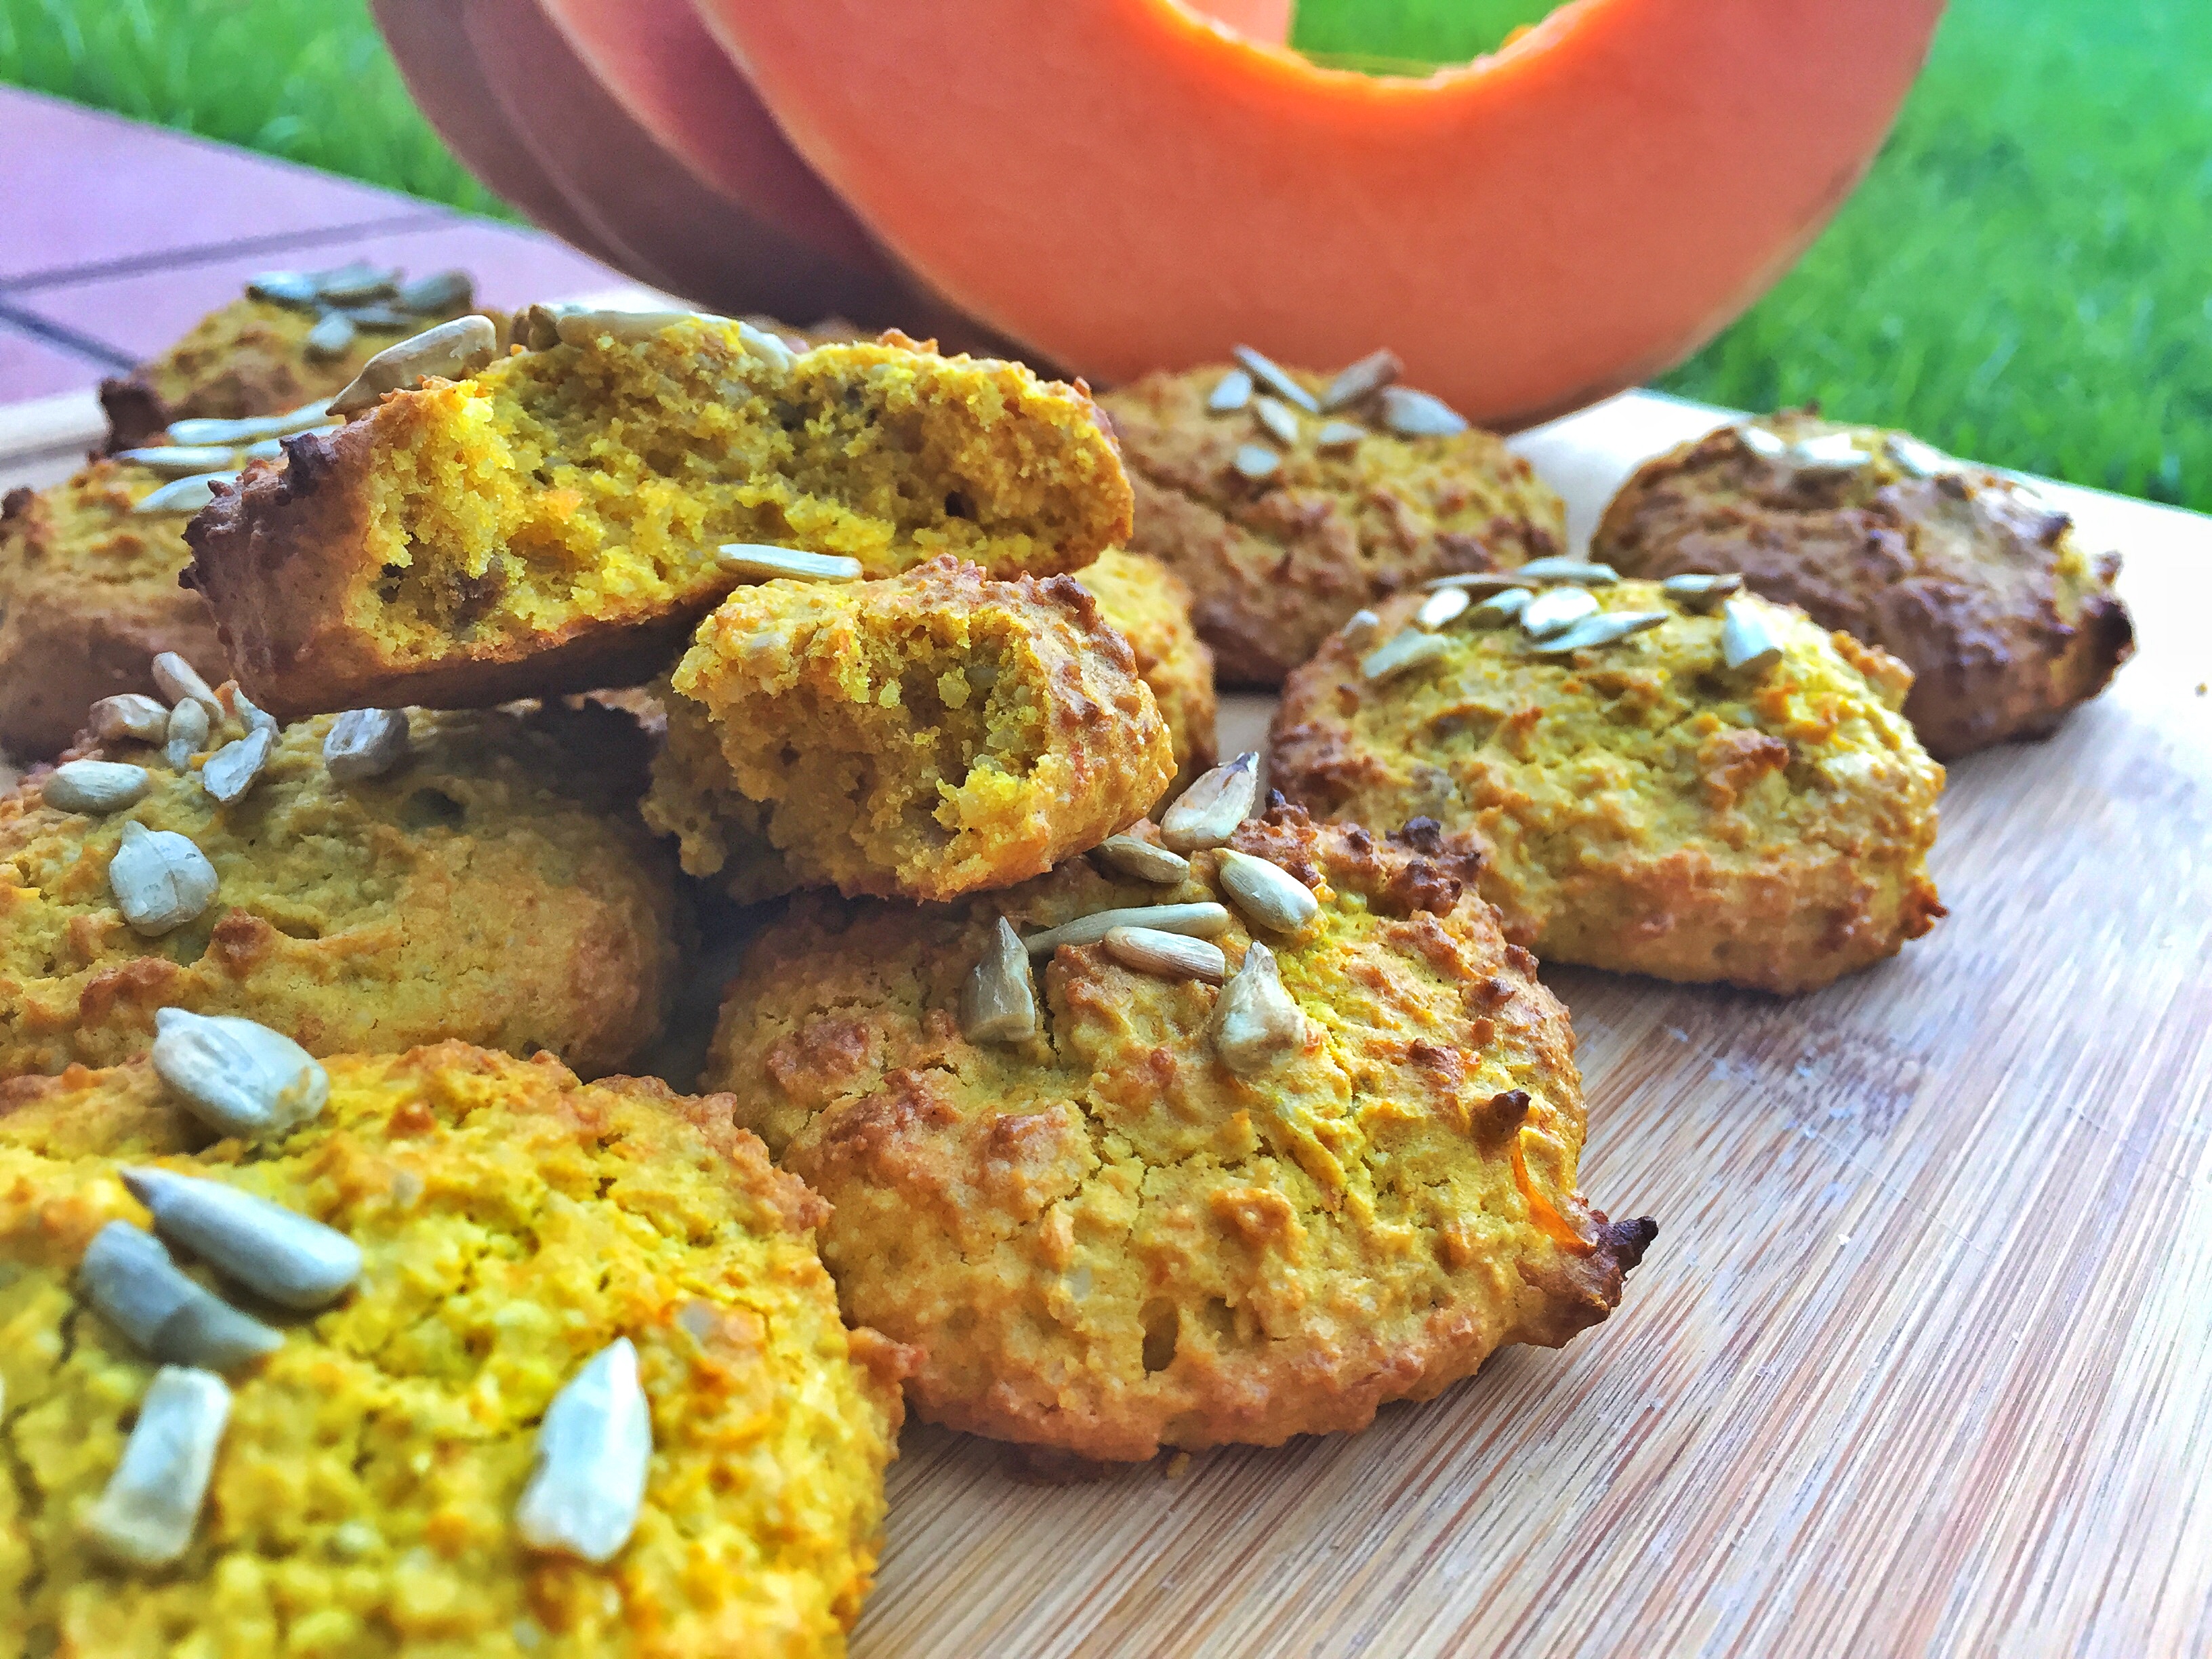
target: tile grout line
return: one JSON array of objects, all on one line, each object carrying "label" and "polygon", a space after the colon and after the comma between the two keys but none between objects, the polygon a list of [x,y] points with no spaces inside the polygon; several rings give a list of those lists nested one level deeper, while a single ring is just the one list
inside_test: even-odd
[{"label": "tile grout line", "polygon": [[428,207],[421,210],[322,228],[270,234],[71,266],[54,268],[0,280],[0,295],[24,294],[64,284],[87,283],[215,263],[241,254],[280,252],[289,248],[315,246],[349,237],[436,226],[471,223],[474,216]]},{"label": "tile grout line", "polygon": [[113,370],[127,371],[135,367],[138,359],[90,336],[51,322],[8,303],[4,295],[0,295],[0,324]]}]

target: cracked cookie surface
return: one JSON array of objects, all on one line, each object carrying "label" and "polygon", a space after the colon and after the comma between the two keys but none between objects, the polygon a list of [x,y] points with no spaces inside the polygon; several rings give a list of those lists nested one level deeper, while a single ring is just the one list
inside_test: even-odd
[{"label": "cracked cookie surface", "polygon": [[[328,1111],[276,1142],[251,1148],[193,1130],[144,1065],[0,1085],[0,1649],[75,1659],[273,1659],[277,1654],[369,1659],[428,1653],[486,1659],[839,1654],[872,1575],[898,1424],[900,1351],[869,1331],[847,1333],[811,1239],[824,1206],[729,1121],[728,1102],[682,1097],[650,1081],[581,1085],[564,1067],[447,1044],[392,1057],[331,1059]],[[71,1293],[76,1262],[104,1223],[148,1224],[115,1171],[144,1163],[223,1181],[338,1228],[366,1260],[357,1288],[320,1316],[283,1317],[283,1346],[233,1382],[235,1401],[189,1553],[152,1575],[116,1567],[90,1548],[76,1521],[108,1479],[154,1368]],[[641,1517],[625,1549],[604,1568],[523,1549],[512,1523],[546,1404],[586,1360],[619,1335],[636,1345],[655,1445]]]},{"label": "cracked cookie surface", "polygon": [[1138,673],[1151,691],[1169,728],[1177,770],[1170,793],[1179,792],[1216,762],[1218,703],[1211,650],[1194,634],[1189,587],[1159,559],[1111,549],[1093,563],[1074,573],[1075,579],[1097,599],[1102,617],[1131,645]]},{"label": "cracked cookie surface", "polygon": [[[1364,1427],[1385,1401],[1431,1398],[1507,1341],[1557,1345],[1607,1316],[1653,1231],[1648,1221],[1610,1224],[1574,1190],[1585,1118],[1566,1015],[1472,890],[1468,865],[1417,827],[1405,844],[1279,808],[1237,830],[1233,847],[1276,863],[1317,893],[1320,914],[1302,935],[1263,934],[1305,1019],[1302,1043],[1264,1073],[1239,1077],[1216,1059],[1208,1033],[1216,988],[1132,970],[1102,946],[1063,947],[1036,966],[1044,1014],[1036,1036],[1013,1045],[969,1042],[955,1015],[963,981],[1003,915],[1025,932],[1112,907],[1215,900],[1218,853],[1200,852],[1181,887],[1148,885],[1079,858],[1033,883],[950,906],[900,906],[805,895],[757,940],[729,988],[707,1075],[775,1152],[833,1206],[823,1246],[847,1312],[916,1350],[910,1398],[921,1415],[956,1427],[1101,1459]],[[1255,936],[1238,921],[1218,937],[1233,971]]]}]

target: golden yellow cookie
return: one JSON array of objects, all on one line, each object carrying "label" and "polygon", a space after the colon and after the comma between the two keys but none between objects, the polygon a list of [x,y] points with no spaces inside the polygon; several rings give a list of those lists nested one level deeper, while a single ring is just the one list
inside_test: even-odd
[{"label": "golden yellow cookie", "polygon": [[899,336],[792,353],[776,338],[735,322],[685,317],[639,339],[601,335],[498,360],[473,379],[396,393],[334,435],[289,441],[289,474],[255,471],[194,521],[191,579],[211,600],[246,689],[279,714],[402,702],[453,706],[639,683],[663,671],[692,627],[741,578],[717,563],[719,544],[769,544],[851,557],[877,577],[952,552],[1003,576],[1077,568],[1127,537],[1130,497],[1115,450],[1080,388],[1042,381],[1020,364],[940,356]]},{"label": "golden yellow cookie", "polygon": [[[398,1056],[331,1058],[328,1109],[272,1143],[209,1142],[143,1065],[0,1085],[0,1360],[9,1478],[0,1490],[0,1650],[73,1659],[392,1658],[434,1653],[561,1659],[838,1655],[870,1583],[899,1420],[899,1350],[869,1331],[847,1332],[811,1239],[824,1206],[729,1122],[729,1102],[680,1097],[649,1080],[584,1085],[548,1056],[527,1062],[451,1042]],[[222,1182],[337,1228],[363,1255],[359,1282],[326,1312],[287,1315],[248,1299],[204,1266],[193,1275],[283,1332],[276,1352],[228,1379],[233,1401],[187,1551],[173,1566],[133,1569],[102,1553],[82,1523],[115,1470],[155,1366],[82,1298],[76,1265],[103,1224],[149,1224],[117,1171],[149,1164]],[[641,1511],[627,1542],[605,1567],[523,1547],[514,1522],[547,1405],[593,1354],[624,1337],[634,1345],[651,1416],[652,1453]]]},{"label": "golden yellow cookie", "polygon": [[1097,599],[1101,616],[1129,641],[1139,676],[1145,680],[1170,728],[1177,770],[1171,790],[1178,792],[1216,762],[1218,708],[1212,653],[1193,630],[1188,586],[1158,559],[1111,549],[1075,577]]},{"label": "golden yellow cookie", "polygon": [[1361,664],[1407,625],[1420,599],[1411,594],[1382,607],[1381,630],[1356,645],[1339,635],[1288,683],[1270,738],[1270,781],[1315,812],[1383,830],[1427,818],[1480,848],[1482,894],[1501,910],[1507,934],[1545,959],[1790,993],[1814,988],[1894,952],[1943,914],[1926,866],[1943,778],[1899,712],[1911,676],[1893,659],[1755,597],[1735,602],[1774,639],[1780,660],[1761,672],[1729,672],[1723,659],[1723,616],[1692,614],[1652,582],[1628,581],[1593,590],[1601,611],[1663,617],[1658,627],[1593,649],[1542,654],[1518,626],[1475,628],[1463,617],[1438,634],[1440,655],[1376,679]]},{"label": "golden yellow cookie", "polygon": [[[1136,496],[1131,550],[1161,558],[1191,586],[1197,631],[1213,650],[1224,685],[1274,687],[1353,611],[1437,574],[1491,569],[1565,551],[1564,507],[1559,498],[1495,434],[1475,429],[1410,437],[1389,429],[1373,395],[1326,415],[1303,413],[1276,398],[1272,415],[1295,430],[1288,443],[1260,416],[1264,385],[1237,408],[1218,412],[1207,405],[1224,376],[1244,372],[1219,364],[1176,374],[1155,374],[1103,396]],[[1315,395],[1326,392],[1330,376],[1291,370],[1291,378]],[[1238,465],[1243,453],[1273,469],[1251,477]]]},{"label": "golden yellow cookie", "polygon": [[[729,988],[707,1075],[780,1158],[830,1202],[822,1248],[848,1313],[916,1349],[910,1397],[921,1415],[956,1427],[1103,1459],[1364,1427],[1385,1401],[1431,1398],[1509,1341],[1556,1346],[1607,1316],[1656,1230],[1649,1221],[1608,1222],[1575,1190],[1585,1118],[1567,1015],[1469,885],[1471,864],[1434,841],[1402,845],[1282,807],[1237,830],[1232,848],[1311,893],[1317,915],[1300,931],[1248,927],[1220,874],[1226,853],[1199,852],[1185,882],[1154,886],[1080,858],[1035,882],[947,907],[801,898],[756,941]],[[1213,938],[1231,971],[1257,973],[1255,940],[1270,945],[1297,1029],[1261,1061],[1212,1030],[1231,989],[1117,956],[1120,941],[1064,945],[1037,959],[1034,1034],[975,1040],[963,987],[1004,916],[1026,933],[1115,908],[1227,900],[1231,918]]]},{"label": "golden yellow cookie", "polygon": [[667,698],[669,729],[644,809],[648,824],[679,838],[684,868],[750,902],[804,884],[832,884],[845,891],[939,899],[1027,878],[1141,817],[1165,789],[1175,769],[1170,734],[1122,636],[1104,623],[1093,596],[1070,577],[997,581],[948,556],[895,578],[841,584],[777,580],[736,589],[705,622],[675,670]]},{"label": "golden yellow cookie", "polygon": [[1932,755],[1946,761],[2007,739],[2048,736],[2073,707],[2099,694],[2133,650],[2132,621],[2113,587],[2119,556],[2088,556],[2073,534],[2070,520],[2008,477],[1945,457],[1905,434],[1825,422],[1809,411],[1784,411],[1717,430],[1646,464],[1617,494],[1594,538],[1593,554],[1631,574],[1656,578],[1692,572],[1741,572],[1752,589],[1899,657],[1916,675],[1904,712]]},{"label": "golden yellow cookie", "polygon": [[[591,708],[535,714],[413,713],[411,757],[384,775],[342,783],[331,777],[323,752],[329,717],[289,726],[258,780],[229,805],[208,794],[201,770],[217,743],[240,739],[241,727],[226,723],[181,775],[152,746],[120,742],[104,757],[145,768],[149,790],[137,804],[107,815],[63,811],[45,802],[49,772],[0,802],[0,1077],[112,1063],[146,1051],[159,1007],[245,1015],[279,1029],[316,1053],[395,1050],[452,1036],[520,1053],[550,1049],[588,1075],[623,1068],[658,1032],[677,978],[683,915],[671,861],[634,819],[642,741],[627,715]],[[128,823],[184,836],[211,866],[219,884],[195,918],[156,938],[135,931],[119,909],[110,866]]]}]

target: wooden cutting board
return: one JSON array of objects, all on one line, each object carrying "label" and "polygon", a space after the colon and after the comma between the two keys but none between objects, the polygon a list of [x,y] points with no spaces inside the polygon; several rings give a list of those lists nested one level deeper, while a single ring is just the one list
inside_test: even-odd
[{"label": "wooden cutting board", "polygon": [[[2113,688],[2046,744],[1977,755],[1952,769],[1934,867],[1952,915],[1894,962],[1797,1000],[1559,969],[1544,975],[1572,1009],[1591,1111],[1583,1188],[1605,1209],[1658,1217],[1662,1231],[1613,1318],[1561,1352],[1512,1349],[1434,1403],[1389,1408],[1366,1434],[1197,1455],[1063,1486],[1040,1484],[999,1447],[923,1425],[909,1429],[892,1473],[889,1548],[853,1646],[860,1656],[1211,1654],[1651,1656],[2185,1654],[2212,1652],[2212,520],[2052,486],[2096,546],[2121,546],[2142,648]],[[1516,441],[1565,495],[1580,532],[1630,465],[1717,418],[1694,406],[1631,396]],[[1236,698],[1224,712],[1225,748],[1255,746],[1267,703]]]}]

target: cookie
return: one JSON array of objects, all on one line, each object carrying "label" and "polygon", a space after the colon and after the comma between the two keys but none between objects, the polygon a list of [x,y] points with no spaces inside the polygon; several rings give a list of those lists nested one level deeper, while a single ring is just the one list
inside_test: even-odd
[{"label": "cookie", "polygon": [[[1425,434],[1393,430],[1383,397],[1404,397],[1402,388],[1374,389],[1324,413],[1301,412],[1261,385],[1226,409],[1212,406],[1225,380],[1249,381],[1246,370],[1218,364],[1177,374],[1155,374],[1103,396],[1136,496],[1131,550],[1162,559],[1191,586],[1196,629],[1213,652],[1223,685],[1273,688],[1352,612],[1435,574],[1494,568],[1565,550],[1564,507],[1559,498],[1494,434],[1471,428],[1438,404]],[[1318,403],[1327,398],[1331,377],[1297,369],[1283,374]]]},{"label": "cookie", "polygon": [[1097,599],[1101,617],[1129,642],[1139,674],[1152,692],[1171,734],[1176,772],[1170,793],[1179,791],[1216,762],[1218,708],[1212,654],[1193,629],[1188,586],[1159,560],[1111,549],[1093,563],[1075,573],[1076,579]]},{"label": "cookie", "polygon": [[1593,554],[1628,573],[1657,578],[1688,572],[1741,573],[1752,589],[1901,659],[1917,676],[1904,712],[1932,755],[1947,761],[2002,741],[2049,735],[2073,707],[2099,694],[2133,650],[2132,621],[2113,587],[2119,556],[2090,556],[2077,542],[2069,517],[2005,476],[1950,459],[1905,434],[1820,421],[1812,411],[1785,411],[1717,430],[1644,465],[1615,495],[1594,537]]},{"label": "cookie", "polygon": [[[1100,1460],[1364,1427],[1386,1401],[1431,1398],[1509,1341],[1557,1346],[1607,1316],[1656,1230],[1649,1221],[1609,1222],[1575,1190],[1585,1118],[1567,1015],[1472,889],[1472,860],[1309,819],[1286,806],[1236,829],[1228,851],[1197,851],[1184,880],[1139,881],[1093,854],[1025,885],[943,907],[801,897],[756,940],[728,990],[707,1075],[779,1158],[830,1203],[822,1249],[848,1315],[913,1347],[909,1403],[931,1421]],[[997,941],[1003,919],[1029,933],[1121,907],[1224,906],[1180,916],[1211,939],[1138,933],[1062,944],[1035,957],[1035,988]],[[1305,892],[1310,917],[1288,928],[1254,923],[1243,905],[1286,921],[1302,908],[1285,887]]]},{"label": "cookie", "polygon": [[[179,772],[156,746],[118,740],[99,755],[143,769],[143,794],[112,811],[61,810],[70,773],[36,773],[0,805],[0,1077],[116,1062],[146,1051],[160,1007],[249,1016],[321,1053],[396,1050],[451,1036],[520,1053],[550,1049],[588,1075],[624,1067],[657,1034],[677,979],[684,916],[672,860],[634,819],[644,744],[626,715],[592,709],[410,715],[410,750],[378,775],[334,779],[324,749],[334,721],[322,717],[288,727],[245,791],[226,805],[210,794],[206,781],[234,781],[243,726],[222,721]],[[174,867],[189,878],[179,904],[141,931],[126,918],[113,865],[125,842],[165,831],[149,880]],[[377,763],[374,750],[352,757],[355,770]],[[125,860],[126,876],[152,854]]]},{"label": "cookie", "polygon": [[[1407,595],[1383,606],[1380,628],[1365,639],[1335,638],[1288,683],[1270,735],[1269,775],[1274,786],[1319,814],[1371,825],[1430,819],[1480,850],[1480,890],[1502,913],[1507,934],[1543,959],[1783,992],[1807,991],[1895,952],[1943,914],[1926,866],[1943,777],[1898,710],[1911,677],[1895,659],[1756,597],[1731,602],[1740,632],[1758,629],[1771,657],[1732,672],[1724,656],[1729,613],[1699,614],[1653,582],[1624,581],[1577,597],[1601,618],[1649,618],[1657,625],[1589,648],[1542,651],[1519,625],[1486,626],[1479,608],[1427,635],[1408,626],[1422,599]],[[1382,674],[1381,649],[1422,658]]]},{"label": "cookie", "polygon": [[[900,1414],[900,1351],[870,1331],[847,1332],[811,1241],[824,1206],[729,1122],[729,1102],[684,1098],[638,1079],[586,1085],[549,1057],[522,1060],[449,1042],[398,1055],[327,1059],[328,1103],[318,1118],[261,1144],[210,1139],[145,1064],[0,1085],[0,1365],[9,1480],[0,1487],[0,1649],[106,1656],[263,1652],[584,1655],[839,1654],[872,1574]],[[132,1565],[109,1540],[149,1510],[109,1493],[157,1364],[90,1297],[83,1259],[111,1223],[126,1243],[156,1227],[197,1283],[275,1333],[275,1352],[198,1386],[229,1396],[202,1498],[184,1495],[165,1564]],[[553,1547],[526,1518],[543,1418],[595,1355],[627,1342],[649,1415],[650,1455],[633,1524],[616,1511],[605,1566]],[[167,1204],[151,1215],[118,1176],[149,1168],[258,1197],[335,1231],[358,1252],[358,1278],[326,1308],[285,1311],[198,1257]]]},{"label": "cookie", "polygon": [[1010,363],[941,357],[898,337],[792,353],[776,337],[717,319],[675,315],[659,325],[559,319],[578,341],[500,358],[472,379],[395,393],[334,434],[288,440],[289,473],[253,470],[192,523],[191,579],[213,603],[237,672],[253,698],[283,715],[364,704],[465,705],[640,683],[664,671],[698,620],[740,579],[717,558],[720,544],[770,544],[856,560],[861,574],[887,576],[949,551],[1004,576],[1077,568],[1127,535],[1127,481],[1086,394]]},{"label": "cookie", "polygon": [[669,731],[643,811],[648,824],[679,838],[684,869],[750,902],[803,884],[832,884],[844,891],[942,899],[1032,877],[1142,817],[1165,789],[1175,769],[1170,734],[1123,637],[1105,623],[1094,597],[1070,576],[998,581],[948,556],[895,578],[842,583],[776,580],[737,588],[703,623],[674,672],[666,697]]}]

